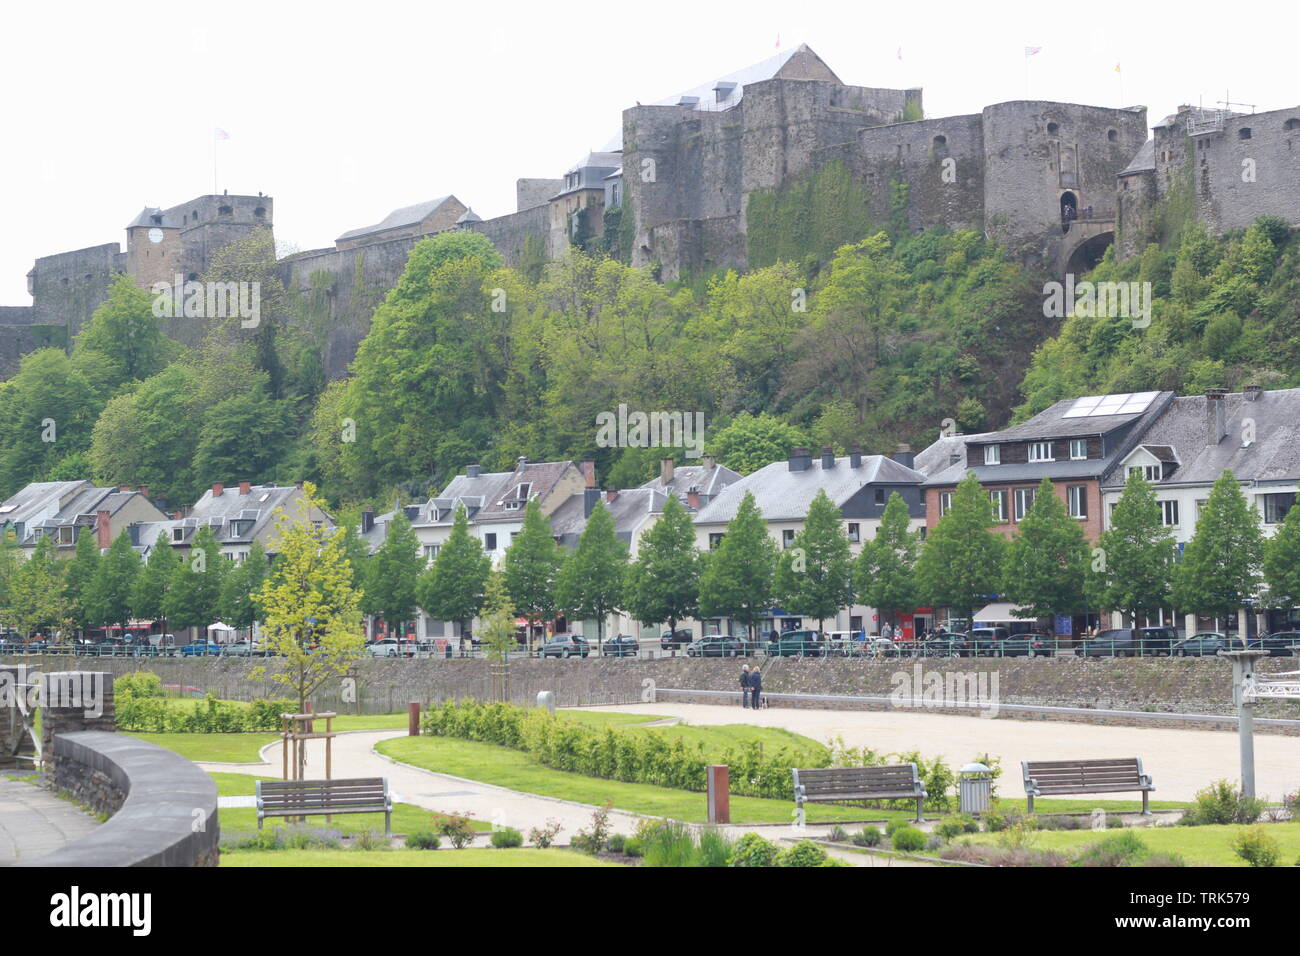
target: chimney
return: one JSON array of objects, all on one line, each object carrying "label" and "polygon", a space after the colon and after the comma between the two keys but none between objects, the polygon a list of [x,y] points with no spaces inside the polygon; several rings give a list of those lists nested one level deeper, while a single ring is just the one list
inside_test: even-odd
[{"label": "chimney", "polygon": [[909,444],[904,443],[898,445],[895,452],[891,458],[905,467],[912,468],[914,463],[914,455]]},{"label": "chimney", "polygon": [[110,512],[107,510],[98,510],[96,513],[96,526],[97,542],[100,549],[105,550],[111,547],[112,541],[110,526]]},{"label": "chimney", "polygon": [[698,511],[701,506],[700,496],[698,488],[693,487],[687,491],[687,505],[693,510]]},{"label": "chimney", "polygon": [[467,466],[467,477],[473,479],[480,477],[480,465],[476,463]]},{"label": "chimney", "polygon": [[618,489],[610,489],[606,491],[606,503],[612,503],[618,497],[619,493]]},{"label": "chimney", "polygon": [[141,495],[148,499],[150,494],[150,490],[148,485],[141,485],[138,490]]},{"label": "chimney", "polygon": [[714,455],[704,455],[702,459],[703,468],[707,471],[712,470],[716,465],[716,459]]},{"label": "chimney", "polygon": [[1259,385],[1246,385],[1243,390],[1243,397],[1245,401],[1256,402],[1262,396],[1263,388]]},{"label": "chimney", "polygon": [[515,465],[516,469],[522,469],[528,462],[527,456],[519,456],[516,461]]},{"label": "chimney", "polygon": [[861,445],[853,445],[850,449],[849,459],[850,467],[856,469],[861,467],[862,453]]},{"label": "chimney", "polygon": [[211,487],[212,495],[213,498],[222,497],[224,490],[224,485],[219,482],[214,482]]},{"label": "chimney", "polygon": [[374,526],[374,511],[368,508],[362,512],[361,519],[361,531],[363,535],[373,530]]},{"label": "chimney", "polygon": [[171,516],[173,520],[183,520],[183,511],[174,511]]},{"label": "chimney", "polygon": [[583,503],[584,517],[588,519],[591,515],[596,503],[600,500],[601,495],[599,489],[592,487],[586,487],[583,492]]},{"label": "chimney", "polygon": [[673,457],[665,457],[660,459],[660,476],[661,480],[664,485],[670,485],[673,481],[675,470],[675,465]]},{"label": "chimney", "polygon": [[593,459],[588,458],[581,461],[581,470],[585,479],[585,489],[596,489],[595,470],[595,463]]},{"label": "chimney", "polygon": [[808,449],[800,447],[792,450],[788,464],[789,471],[794,472],[801,472],[809,469],[811,465],[811,457]]},{"label": "chimney", "polygon": [[250,494],[251,490],[251,481],[247,480],[239,480],[239,492],[240,496],[246,496]]},{"label": "chimney", "polygon": [[1207,445],[1216,445],[1227,435],[1226,422],[1225,399],[1228,390],[1222,388],[1207,388],[1206,393],[1206,411]]},{"label": "chimney", "polygon": [[833,468],[835,464],[835,459],[833,447],[829,446],[823,446],[821,460],[821,466],[823,470],[829,470]]}]

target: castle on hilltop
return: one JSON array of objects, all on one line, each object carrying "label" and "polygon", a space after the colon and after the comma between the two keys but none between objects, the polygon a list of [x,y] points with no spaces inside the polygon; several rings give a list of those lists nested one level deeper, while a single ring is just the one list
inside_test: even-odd
[{"label": "castle on hilltop", "polygon": [[[1118,256],[1131,257],[1160,235],[1165,212],[1173,207],[1220,232],[1239,229],[1265,213],[1300,226],[1300,108],[1251,115],[1183,107],[1148,133],[1145,107],[1112,108],[1042,101],[1007,101],[968,115],[924,119],[921,89],[896,90],[846,85],[807,45],[803,45],[665,100],[624,110],[620,134],[556,178],[519,178],[515,213],[484,220],[453,194],[403,207],[371,225],[345,230],[330,247],[296,253],[280,261],[281,276],[289,293],[310,294],[329,333],[324,360],[329,376],[342,377],[368,327],[372,311],[399,277],[414,242],[446,230],[467,229],[485,234],[513,266],[528,257],[555,258],[571,245],[600,249],[669,281],[705,271],[762,264],[755,234],[760,211],[830,169],[841,172],[870,222],[920,231],[935,227],[979,229],[1032,268],[1056,274],[1086,271],[1114,244]],[[32,306],[0,307],[0,375],[11,374],[22,354],[42,345],[69,344],[103,298],[114,273],[127,272],[143,286],[179,274],[196,279],[206,271],[217,247],[272,224],[272,199],[261,196],[203,196],[167,210],[146,209],[127,226],[127,251],[114,243],[40,258],[27,277]]]}]

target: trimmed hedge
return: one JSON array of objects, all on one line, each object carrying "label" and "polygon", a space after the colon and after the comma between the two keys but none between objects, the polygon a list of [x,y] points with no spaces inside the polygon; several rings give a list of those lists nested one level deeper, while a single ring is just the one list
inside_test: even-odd
[{"label": "trimmed hedge", "polygon": [[165,699],[152,697],[118,696],[115,701],[117,725],[120,730],[142,733],[228,733],[278,731],[281,724],[280,715],[291,708],[291,702],[283,700],[256,700],[243,707],[209,696],[202,701],[195,701],[192,710],[169,705]]}]

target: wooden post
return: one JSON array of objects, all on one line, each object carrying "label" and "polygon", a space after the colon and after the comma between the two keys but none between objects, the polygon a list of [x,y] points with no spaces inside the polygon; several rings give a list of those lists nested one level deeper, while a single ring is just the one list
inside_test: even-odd
[{"label": "wooden post", "polygon": [[412,701],[408,703],[408,736],[419,736],[420,708],[420,704],[416,701]]},{"label": "wooden post", "polygon": [[708,823],[713,824],[726,824],[730,822],[729,815],[729,767],[725,765],[708,765],[707,773]]}]

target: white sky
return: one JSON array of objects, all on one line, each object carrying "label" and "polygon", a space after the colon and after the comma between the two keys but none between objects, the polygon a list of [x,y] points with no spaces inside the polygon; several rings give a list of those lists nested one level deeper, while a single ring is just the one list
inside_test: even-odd
[{"label": "white sky", "polygon": [[1044,48],[1030,60],[1030,97],[1111,106],[1145,104],[1154,123],[1183,101],[1213,106],[1226,95],[1271,110],[1299,103],[1296,4],[1179,4],[1164,11],[1149,3],[907,3],[638,0],[583,4],[331,2],[177,2],[9,4],[0,38],[0,305],[28,305],[24,277],[36,257],[113,241],[125,244],[125,225],[146,205],[169,207],[213,190],[214,126],[232,137],[216,144],[218,191],[273,196],[276,238],[304,249],[326,246],[344,230],[376,222],[392,209],[452,192],[486,219],[513,211],[516,177],[554,177],[619,131],[623,107],[652,102],[760,60],[805,41],[849,84],[885,87],[922,86],[927,117],[974,112],[991,103],[1026,98],[1026,45]]}]

